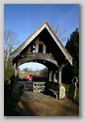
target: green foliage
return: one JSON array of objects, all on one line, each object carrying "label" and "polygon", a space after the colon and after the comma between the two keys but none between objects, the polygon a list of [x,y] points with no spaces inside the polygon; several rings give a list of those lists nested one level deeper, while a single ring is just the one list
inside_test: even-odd
[{"label": "green foliage", "polygon": [[[77,104],[79,104],[79,88],[77,88],[77,92],[76,97],[75,99],[70,99],[73,101]],[[66,89],[66,95],[68,96],[70,88],[70,85],[68,84],[64,84],[64,85]],[[71,93],[70,92],[70,94],[71,94]]]},{"label": "green foliage", "polygon": [[10,58],[9,57],[7,61],[4,61],[4,78],[5,84],[7,84],[14,74],[14,67],[13,66]]},{"label": "green foliage", "polygon": [[39,75],[44,77],[48,77],[48,69],[47,68],[43,68],[45,69],[41,70]]},{"label": "green foliage", "polygon": [[74,75],[79,76],[79,35],[78,28],[76,28],[76,32],[75,30],[71,35],[69,40],[68,38],[68,41],[66,45],[66,47],[69,53],[72,55],[73,59],[73,68],[72,68]]},{"label": "green foliage", "polygon": [[20,79],[24,79],[27,74],[28,76],[28,72],[19,72],[19,77]]},{"label": "green foliage", "polygon": [[24,68],[23,71],[25,71],[25,74],[27,72],[28,74],[28,68]]},{"label": "green foliage", "polygon": [[79,33],[77,28],[71,35],[69,40],[68,38],[68,40],[65,47],[66,47],[66,48],[73,58],[73,65],[72,67],[69,63],[64,69],[63,74],[64,81],[68,83],[71,83],[71,79],[75,76],[79,76]]}]

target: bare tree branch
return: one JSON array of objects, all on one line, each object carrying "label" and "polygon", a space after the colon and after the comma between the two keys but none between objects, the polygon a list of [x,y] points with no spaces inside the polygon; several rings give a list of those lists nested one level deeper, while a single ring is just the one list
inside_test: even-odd
[{"label": "bare tree branch", "polygon": [[4,56],[6,60],[10,55],[11,52],[18,46],[19,42],[18,41],[18,37],[16,33],[10,30],[8,30],[4,32]]},{"label": "bare tree branch", "polygon": [[64,30],[59,26],[61,25],[57,25],[54,31],[58,37],[62,42],[65,41],[67,41],[67,37],[64,36],[64,35],[66,32],[66,30]]}]

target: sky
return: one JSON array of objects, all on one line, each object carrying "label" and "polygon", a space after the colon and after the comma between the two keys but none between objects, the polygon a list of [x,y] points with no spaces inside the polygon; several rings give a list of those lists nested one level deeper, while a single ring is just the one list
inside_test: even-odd
[{"label": "sky", "polygon": [[[4,30],[11,30],[17,34],[18,36],[19,45],[25,41],[44,21],[47,21],[51,27],[54,31],[55,32],[57,27],[58,33],[57,31],[57,36],[59,36],[59,38],[64,46],[65,46],[66,43],[72,32],[76,30],[76,28],[79,28],[79,4],[4,4]],[[23,65],[22,66],[21,64],[20,69],[26,68],[25,67],[29,69],[30,68],[32,68],[34,70],[38,69],[40,70],[44,68],[45,68],[45,66],[40,64],[36,65],[36,63],[28,63]],[[59,35],[60,33],[61,35],[61,36]],[[66,40],[61,40],[64,39]]]}]

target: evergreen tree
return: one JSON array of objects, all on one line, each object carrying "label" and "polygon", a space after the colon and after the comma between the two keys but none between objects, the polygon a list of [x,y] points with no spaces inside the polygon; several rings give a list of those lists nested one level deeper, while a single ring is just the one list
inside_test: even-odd
[{"label": "evergreen tree", "polygon": [[75,76],[79,76],[79,32],[77,27],[76,29],[71,35],[69,40],[68,38],[68,40],[65,47],[66,47],[66,48],[73,58],[73,66],[68,65],[65,69],[65,72],[68,77],[69,80],[70,78],[70,80]]},{"label": "evergreen tree", "polygon": [[45,69],[41,70],[39,75],[44,77],[48,77],[48,69],[47,68],[43,68]]}]

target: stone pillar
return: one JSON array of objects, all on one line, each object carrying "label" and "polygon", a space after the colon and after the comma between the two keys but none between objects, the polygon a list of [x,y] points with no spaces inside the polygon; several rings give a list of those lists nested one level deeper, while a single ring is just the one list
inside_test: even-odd
[{"label": "stone pillar", "polygon": [[62,83],[61,85],[60,83],[59,88],[59,99],[61,99],[65,98],[65,88]]},{"label": "stone pillar", "polygon": [[15,70],[14,83],[12,93],[12,98],[16,100],[20,99],[19,98],[19,87],[18,83],[19,71],[18,64],[16,62]]}]

